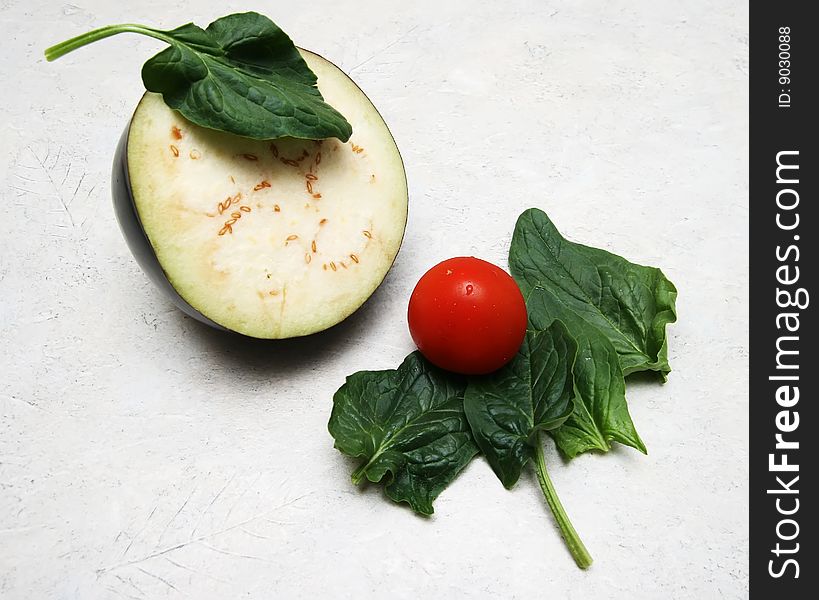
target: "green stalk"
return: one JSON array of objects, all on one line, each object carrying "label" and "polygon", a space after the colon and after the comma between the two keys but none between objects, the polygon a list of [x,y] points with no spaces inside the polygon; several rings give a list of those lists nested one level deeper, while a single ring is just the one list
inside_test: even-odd
[{"label": "green stalk", "polygon": [[569,519],[555,490],[547,471],[541,440],[539,434],[536,440],[535,460],[536,470],[541,489],[550,508],[568,548],[578,567],[585,569],[591,566],[593,560]]},{"label": "green stalk", "polygon": [[112,25],[93,30],[47,48],[45,51],[45,56],[48,61],[53,61],[68,53],[81,47],[94,42],[120,33],[127,32],[136,33],[152,37],[173,44],[173,40],[163,32],[140,25],[134,24],[120,24],[118,25]]},{"label": "green stalk", "polygon": [[367,468],[370,464],[370,462],[367,462],[354,471],[351,477],[353,485],[358,485],[362,481],[365,472]]}]

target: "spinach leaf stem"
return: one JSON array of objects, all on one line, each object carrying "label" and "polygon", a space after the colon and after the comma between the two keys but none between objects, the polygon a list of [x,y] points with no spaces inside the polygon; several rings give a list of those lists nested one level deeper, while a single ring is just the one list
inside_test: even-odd
[{"label": "spinach leaf stem", "polygon": [[76,49],[102,39],[121,33],[127,32],[136,33],[156,38],[170,44],[174,44],[174,40],[163,32],[140,25],[134,24],[119,24],[99,28],[85,33],[50,47],[45,50],[45,56],[48,61],[53,61]]},{"label": "spinach leaf stem", "polygon": [[573,526],[558,496],[546,469],[545,459],[540,435],[536,437],[535,456],[535,465],[538,479],[541,488],[568,548],[578,567],[585,569],[591,566],[593,560]]}]

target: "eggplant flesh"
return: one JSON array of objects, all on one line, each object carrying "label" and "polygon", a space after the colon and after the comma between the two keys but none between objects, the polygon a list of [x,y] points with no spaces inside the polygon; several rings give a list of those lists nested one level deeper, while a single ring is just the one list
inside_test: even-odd
[{"label": "eggplant flesh", "polygon": [[112,188],[116,217],[135,259],[151,280],[186,314],[207,325],[257,338],[274,339],[307,335],[333,326],[357,310],[381,283],[396,257],[406,227],[408,198],[406,178],[399,151],[384,121],[364,93],[336,66],[311,52],[300,51],[318,78],[318,86],[327,102],[339,110],[353,126],[353,136],[346,144],[334,139],[316,141],[287,138],[269,141],[252,140],[196,126],[168,107],[157,94],[145,93],[118,145],[113,165]]}]

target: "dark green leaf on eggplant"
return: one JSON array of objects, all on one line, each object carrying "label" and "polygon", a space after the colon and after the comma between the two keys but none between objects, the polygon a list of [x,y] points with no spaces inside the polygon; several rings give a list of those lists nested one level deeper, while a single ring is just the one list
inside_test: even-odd
[{"label": "dark green leaf on eggplant", "polygon": [[142,70],[143,83],[149,91],[161,93],[166,104],[197,125],[255,139],[272,139],[284,137],[307,139],[337,138],[346,142],[352,134],[351,126],[343,116],[325,102],[317,87],[317,79],[290,38],[268,18],[255,12],[246,12],[221,17],[203,29],[191,23],[166,31],[130,24],[109,26],[92,31],[47,49],[45,53],[48,60],[53,60],[83,45],[123,32],[139,33],[166,42],[171,46],[147,61]]}]

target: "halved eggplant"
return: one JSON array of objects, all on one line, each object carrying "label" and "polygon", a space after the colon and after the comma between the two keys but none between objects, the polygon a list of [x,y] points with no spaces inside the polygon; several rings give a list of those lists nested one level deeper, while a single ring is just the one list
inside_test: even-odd
[{"label": "halved eggplant", "polygon": [[336,324],[357,310],[381,283],[397,255],[406,225],[408,197],[406,178],[401,157],[386,124],[368,98],[340,69],[316,54],[300,51],[318,78],[319,88],[327,102],[339,110],[353,126],[353,137],[345,144],[336,139],[318,141],[287,138],[268,142],[243,138],[194,125],[166,106],[159,94],[145,93],[119,144],[114,163],[112,188],[117,218],[133,254],[145,272],[185,313],[207,324],[257,338],[287,338],[315,333]]}]

